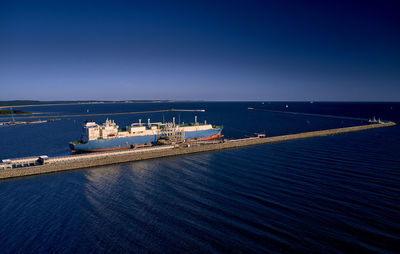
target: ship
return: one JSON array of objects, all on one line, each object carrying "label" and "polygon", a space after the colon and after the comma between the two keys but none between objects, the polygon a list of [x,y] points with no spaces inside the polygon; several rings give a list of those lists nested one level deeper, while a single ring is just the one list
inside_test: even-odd
[{"label": "ship", "polygon": [[165,123],[157,122],[151,122],[149,118],[147,123],[142,123],[141,118],[137,123],[133,123],[122,130],[114,121],[107,119],[101,126],[92,120],[87,120],[82,128],[81,138],[77,141],[68,143],[73,152],[97,152],[127,149],[131,149],[139,147],[168,143],[177,143],[218,139],[224,136],[221,134],[223,126],[213,126],[205,121],[201,123],[197,121],[197,115],[193,123],[175,123],[175,118],[170,122]]}]

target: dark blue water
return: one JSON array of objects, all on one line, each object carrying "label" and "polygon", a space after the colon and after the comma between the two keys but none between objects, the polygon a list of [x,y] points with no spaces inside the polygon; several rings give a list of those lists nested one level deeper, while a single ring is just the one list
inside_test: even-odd
[{"label": "dark blue water", "polygon": [[[400,126],[380,129],[213,152],[158,159],[31,177],[0,181],[0,244],[2,253],[114,253],[139,252],[172,253],[192,252],[196,253],[215,252],[257,253],[274,252],[364,252],[399,253],[400,236]],[[384,119],[400,122],[400,103],[394,103],[244,103],[212,103],[198,103],[78,105],[30,107],[20,109],[54,115],[92,113],[138,111],[171,108],[204,108],[207,112],[197,114],[199,120],[224,125],[224,134],[230,138],[250,136],[257,132],[266,132],[268,136],[362,124],[360,118],[380,117]],[[87,117],[69,117],[56,122],[32,125],[0,127],[0,159],[43,154],[54,156],[69,154],[68,142],[79,138],[81,125]],[[111,116],[121,127],[141,118],[162,121],[162,112],[148,115],[127,115]],[[346,118],[331,118],[308,115],[296,115],[257,111],[248,111],[247,107],[341,116]],[[186,122],[192,121],[195,114],[188,112],[163,113],[166,120],[174,116]],[[104,121],[106,116],[91,117],[98,122]]]}]

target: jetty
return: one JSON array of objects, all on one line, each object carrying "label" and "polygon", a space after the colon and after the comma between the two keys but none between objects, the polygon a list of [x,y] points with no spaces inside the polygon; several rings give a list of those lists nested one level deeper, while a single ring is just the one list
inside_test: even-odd
[{"label": "jetty", "polygon": [[176,109],[172,108],[170,109],[163,109],[157,110],[143,111],[127,112],[105,113],[95,113],[85,114],[63,115],[33,115],[17,117],[1,117],[0,120],[9,119],[18,119],[39,118],[62,118],[83,117],[88,117],[103,116],[120,115],[141,114],[163,113],[170,112],[205,112],[205,109]]},{"label": "jetty", "polygon": [[20,125],[33,124],[42,123],[53,122],[61,120],[62,119],[49,119],[45,120],[41,120],[27,121],[14,121],[4,122],[0,122],[0,126],[7,125]]},{"label": "jetty", "polygon": [[4,159],[0,165],[0,179],[12,178],[65,171],[70,170],[86,168],[143,160],[165,157],[227,149],[278,142],[324,136],[365,130],[393,126],[397,124],[393,122],[382,122],[384,123],[371,124],[349,127],[307,132],[287,135],[268,137],[264,135],[259,135],[255,137],[240,139],[225,140],[206,142],[184,142],[180,144],[164,145],[142,148],[138,148],[119,151],[85,154],[72,155],[52,158],[44,155],[36,157],[13,159]]}]

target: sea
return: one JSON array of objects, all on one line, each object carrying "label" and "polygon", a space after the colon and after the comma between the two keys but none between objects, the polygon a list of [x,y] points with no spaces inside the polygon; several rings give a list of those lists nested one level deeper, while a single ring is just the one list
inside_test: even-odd
[{"label": "sea", "polygon": [[[366,253],[400,253],[400,126],[392,127],[224,150],[97,167],[0,181],[0,253]],[[157,122],[166,121],[193,122],[196,115],[199,121],[224,126],[222,134],[228,139],[250,137],[260,133],[273,136],[364,124],[373,117],[400,123],[400,103],[328,102],[267,102],[193,102],[115,103],[33,106],[13,108],[35,113],[36,119],[61,119],[53,122],[0,127],[0,159],[46,155],[51,157],[71,154],[68,143],[80,139],[82,125],[89,119],[102,124],[108,117],[123,127],[139,120]],[[112,115],[112,113],[152,111],[170,109],[205,109],[205,112],[167,112]],[[15,120],[32,120],[16,114]],[[11,121],[10,116],[1,116],[0,121]]]}]

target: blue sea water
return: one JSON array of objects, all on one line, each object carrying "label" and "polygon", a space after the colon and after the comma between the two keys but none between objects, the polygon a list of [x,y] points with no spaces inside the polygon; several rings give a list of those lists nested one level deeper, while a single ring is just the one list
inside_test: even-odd
[{"label": "blue sea water", "polygon": [[[157,159],[0,181],[0,252],[5,253],[218,253],[357,252],[400,253],[400,126],[379,129],[212,152]],[[180,102],[176,103],[148,103],[69,105],[25,107],[19,109],[39,113],[44,120],[49,115],[63,115],[154,110],[171,108],[194,109],[206,109],[206,112],[175,112],[108,116],[124,127],[137,119],[159,121],[175,118],[185,122],[193,121],[195,115],[202,121],[224,126],[223,134],[228,138],[247,137],[263,131],[269,136],[363,124],[362,120],[374,116],[400,123],[400,103],[359,103],[251,102]],[[79,138],[82,124],[88,117],[62,117],[60,121],[39,124],[0,127],[0,159],[46,154],[52,156],[69,155],[68,142]],[[307,113],[306,115],[246,110],[250,107],[271,110]],[[103,122],[107,116],[89,117],[97,122]],[[337,118],[320,115],[342,116]]]}]

